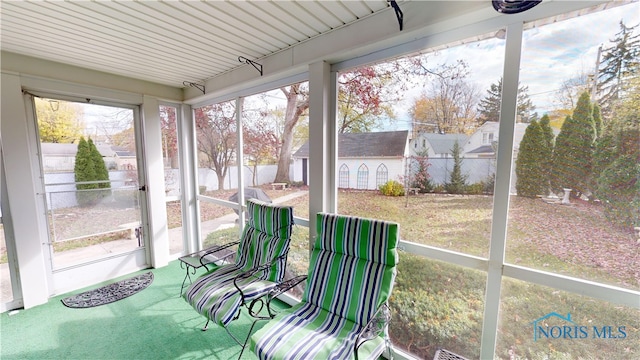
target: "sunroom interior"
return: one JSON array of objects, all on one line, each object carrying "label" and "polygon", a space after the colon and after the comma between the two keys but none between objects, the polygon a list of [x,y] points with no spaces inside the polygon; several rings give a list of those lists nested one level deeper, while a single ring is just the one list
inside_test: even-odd
[{"label": "sunroom interior", "polygon": [[[315,237],[315,213],[326,212],[388,220],[400,223],[400,264],[390,304],[392,311],[390,330],[395,359],[431,358],[442,347],[469,359],[582,358],[607,354],[607,358],[638,358],[640,348],[640,230],[610,222],[599,204],[584,198],[520,197],[514,186],[522,120],[518,107],[524,86],[540,115],[570,116],[580,93],[560,88],[595,88],[600,57],[624,24],[631,29],[640,22],[640,6],[637,1],[542,1],[523,12],[497,11],[492,1],[334,1],[34,2],[2,2],[0,163],[2,232],[2,313],[38,307],[54,297],[145,269],[179,266],[178,258],[239,236],[247,188],[262,188],[273,201],[294,206],[295,230],[288,266],[292,275],[307,273],[309,247]],[[470,158],[464,161],[481,163],[468,174],[482,189],[476,194],[408,193],[398,197],[384,196],[377,189],[389,180],[406,181],[407,156],[419,131],[472,134],[477,128],[446,129],[415,121],[416,98],[428,96],[444,78],[481,83],[479,99],[499,81],[497,133],[487,137],[492,159]],[[66,178],[63,161],[48,162],[71,141],[45,139],[41,117],[68,106],[83,113],[85,137],[108,149],[99,151],[109,167],[112,197],[125,205],[109,210],[118,219],[114,230],[96,227],[95,234],[124,233],[123,245],[92,253],[63,247],[85,236],[65,228],[65,223],[107,223],[94,208],[84,217],[64,201],[77,198],[73,169]],[[386,74],[358,84],[383,83],[395,104],[365,116],[370,125],[348,127],[340,118],[348,74],[363,76],[376,71]],[[404,156],[386,155],[372,161],[341,156],[340,133],[407,131]],[[286,113],[298,111],[300,120],[284,140]],[[218,121],[219,134],[202,124],[203,119]],[[226,145],[225,152],[204,150],[207,144]],[[431,158],[431,170],[442,160],[452,166],[454,159]],[[308,157],[293,156],[302,145],[308,146]],[[295,292],[281,298],[286,303],[296,303]],[[391,85],[393,76],[406,76],[400,85]],[[446,186],[432,174],[435,189]],[[587,79],[582,83],[569,83],[574,77]]]}]

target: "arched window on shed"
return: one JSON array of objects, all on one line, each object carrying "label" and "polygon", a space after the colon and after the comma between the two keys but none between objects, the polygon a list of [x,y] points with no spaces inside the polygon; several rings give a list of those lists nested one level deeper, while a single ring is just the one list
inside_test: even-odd
[{"label": "arched window on shed", "polygon": [[385,184],[388,180],[388,169],[385,164],[380,164],[377,169],[376,174],[376,188],[377,188],[381,185]]},{"label": "arched window on shed", "polygon": [[342,164],[339,169],[339,182],[338,187],[341,188],[349,188],[349,169],[347,165],[346,164]]},{"label": "arched window on shed", "polygon": [[369,171],[367,166],[363,163],[358,169],[357,178],[357,189],[367,189],[368,187],[368,179]]}]

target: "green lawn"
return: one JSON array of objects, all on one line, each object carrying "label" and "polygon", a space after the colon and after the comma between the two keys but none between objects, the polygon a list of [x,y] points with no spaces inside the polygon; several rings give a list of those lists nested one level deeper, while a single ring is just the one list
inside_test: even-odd
[{"label": "green lawn", "polygon": [[[633,359],[640,353],[640,311],[548,288],[507,279],[503,283],[500,328],[496,355],[503,359],[596,359],[600,358]],[[510,263],[634,289],[640,289],[637,259],[640,249],[631,229],[620,228],[606,221],[600,206],[578,201],[569,206],[545,203],[540,199],[513,197],[510,204],[506,259]],[[432,358],[437,348],[444,347],[473,359],[479,357],[479,352],[486,280],[486,273],[402,253],[398,276],[391,303],[394,313],[391,334],[395,344],[423,358]],[[402,239],[483,257],[488,257],[493,200],[492,196],[456,196],[431,194],[406,197],[387,197],[371,191],[340,191],[338,199],[339,213],[390,220],[398,222]],[[627,335],[625,339],[552,339],[533,341],[532,321],[551,312],[572,313],[577,323],[592,326],[625,325]],[[287,202],[295,208],[296,216],[308,217],[308,196]],[[297,247],[292,253],[305,250],[306,238],[300,237],[293,240]]]}]

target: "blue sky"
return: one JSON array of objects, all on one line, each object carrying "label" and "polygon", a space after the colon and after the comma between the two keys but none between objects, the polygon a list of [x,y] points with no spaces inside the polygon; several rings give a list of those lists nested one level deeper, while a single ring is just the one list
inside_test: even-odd
[{"label": "blue sky", "polygon": [[[613,39],[619,30],[619,23],[622,18],[626,26],[633,26],[640,23],[640,4],[636,2],[595,13],[585,15],[526,30],[524,34],[521,64],[520,82],[522,86],[528,86],[528,93],[540,115],[556,108],[557,90],[561,88],[563,82],[582,73],[594,73],[598,47],[602,44],[605,48],[611,45],[608,39]],[[471,67],[470,81],[479,86],[483,98],[490,85],[498,81],[502,74],[504,50],[504,41],[495,38],[447,49],[430,56],[434,64],[464,59]],[[399,120],[396,124],[387,126],[390,129],[408,129],[409,123],[406,111],[420,93],[421,89],[408,90],[404,103],[396,107]],[[633,33],[640,35],[640,28]]]}]

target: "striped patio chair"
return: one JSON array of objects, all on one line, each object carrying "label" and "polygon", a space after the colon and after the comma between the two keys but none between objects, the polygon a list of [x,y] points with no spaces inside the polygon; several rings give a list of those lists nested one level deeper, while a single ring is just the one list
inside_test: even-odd
[{"label": "striped patio chair", "polygon": [[387,304],[395,279],[398,256],[396,249],[399,236],[398,224],[375,220],[329,214],[317,214],[317,238],[311,255],[307,283],[301,303],[281,312],[250,338],[250,349],[261,359],[349,359],[356,358],[377,359],[386,348],[390,351],[387,328],[390,317]]},{"label": "striped patio chair", "polygon": [[247,212],[248,220],[243,230],[242,238],[239,243],[234,263],[215,267],[194,281],[187,289],[183,296],[186,301],[198,312],[207,318],[207,322],[203,330],[207,329],[208,325],[211,320],[224,328],[241,346],[245,346],[228,331],[227,325],[239,316],[242,306],[248,306],[252,301],[265,295],[284,279],[293,223],[293,208],[288,206],[279,206],[263,203],[252,199],[247,201]]}]

